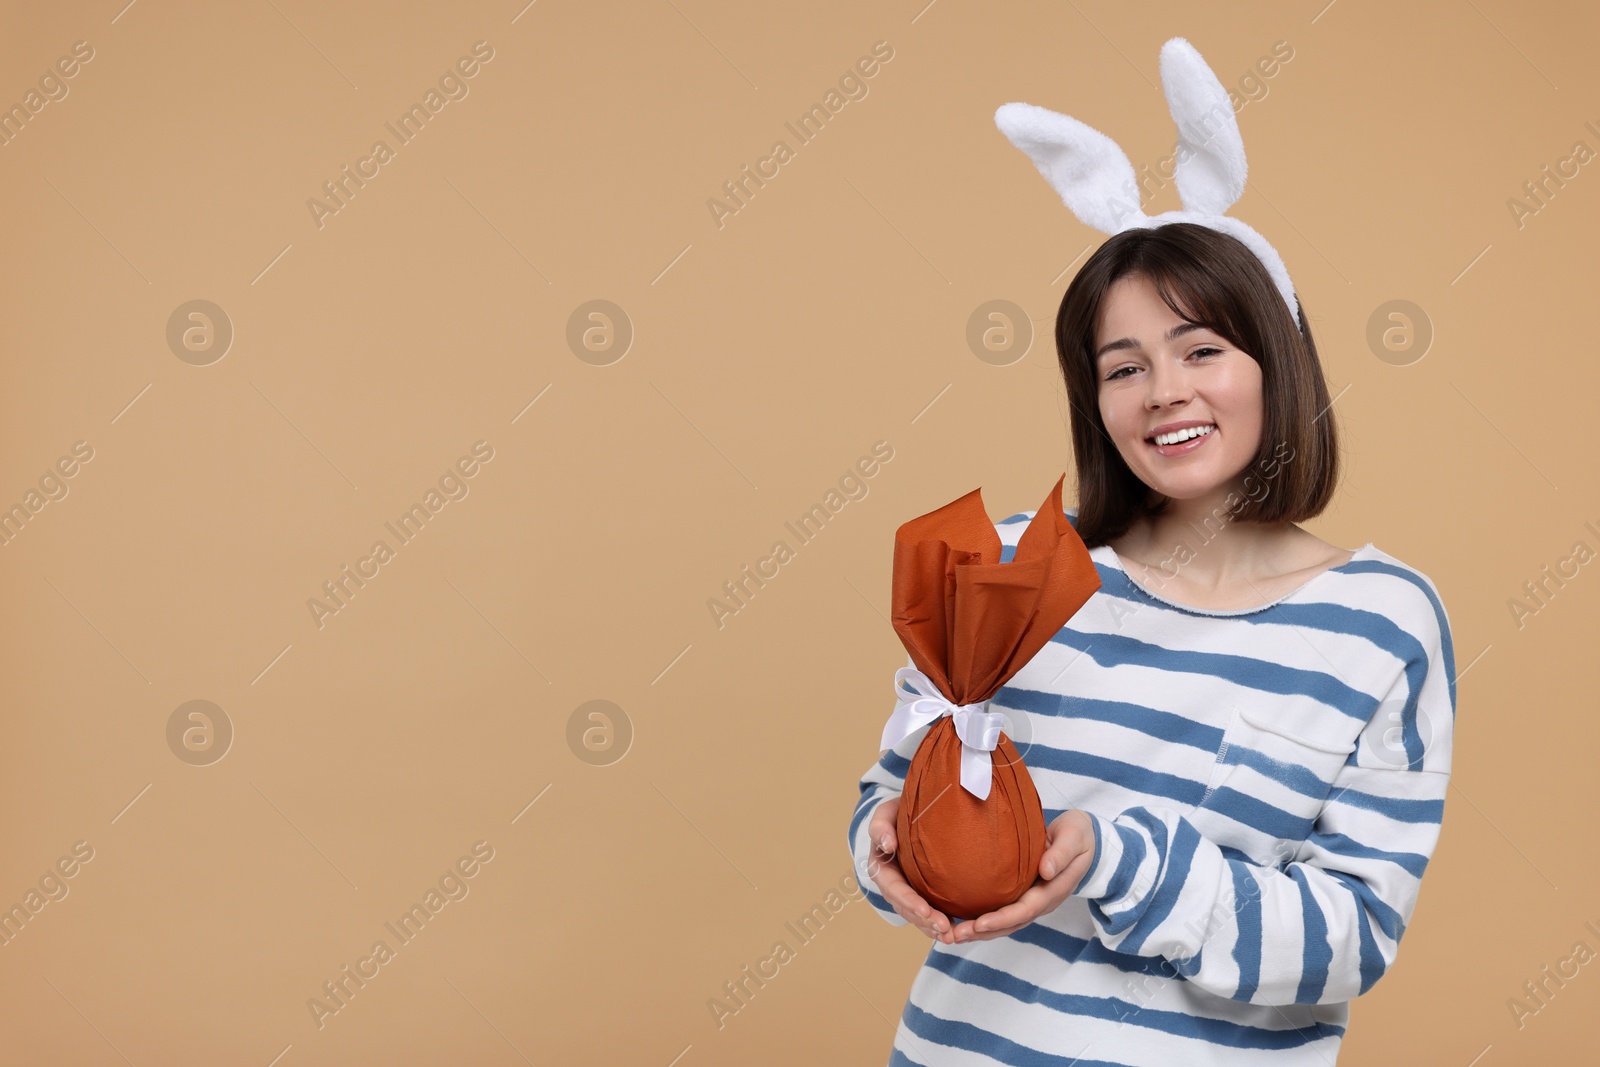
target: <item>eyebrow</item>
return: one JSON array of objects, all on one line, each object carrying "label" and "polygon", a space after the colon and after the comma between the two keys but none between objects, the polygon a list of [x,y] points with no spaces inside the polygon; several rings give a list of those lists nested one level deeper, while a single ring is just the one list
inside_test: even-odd
[{"label": "eyebrow", "polygon": [[[1130,337],[1125,337],[1102,345],[1095,354],[1096,362],[1102,356],[1112,351],[1143,348],[1141,344],[1137,339]],[[1165,339],[1170,342],[1187,333],[1197,330],[1206,330],[1210,328],[1198,323],[1185,321],[1174,326],[1165,334]]]}]

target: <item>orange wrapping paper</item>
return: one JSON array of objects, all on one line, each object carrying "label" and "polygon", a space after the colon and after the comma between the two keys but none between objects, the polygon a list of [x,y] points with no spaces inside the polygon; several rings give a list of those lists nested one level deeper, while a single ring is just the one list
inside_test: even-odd
[{"label": "orange wrapping paper", "polygon": [[[984,508],[980,489],[898,527],[894,551],[892,623],[914,664],[953,706],[985,702],[1016,674],[1101,586],[1093,560],[1063,512],[1061,496],[1064,473],[1021,537],[1012,562],[1000,563],[1001,541]],[[908,882],[930,905],[954,920],[973,918],[1013,902],[1034,884],[1046,842],[1046,828],[1036,787],[1011,739],[1002,734],[990,755],[993,777],[987,799],[979,799],[960,785],[961,742],[950,713],[935,720],[917,749],[905,780],[897,820],[898,862]]]}]

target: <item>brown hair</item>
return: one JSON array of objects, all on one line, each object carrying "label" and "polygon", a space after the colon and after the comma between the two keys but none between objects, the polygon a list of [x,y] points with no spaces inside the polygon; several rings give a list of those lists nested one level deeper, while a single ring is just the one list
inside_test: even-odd
[{"label": "brown hair", "polygon": [[1126,464],[1106,431],[1099,409],[1099,381],[1094,353],[1098,312],[1111,285],[1128,274],[1147,276],[1175,315],[1210,328],[1256,360],[1262,371],[1263,415],[1260,447],[1244,477],[1272,479],[1272,490],[1259,497],[1252,491],[1231,513],[1233,520],[1263,523],[1299,522],[1319,514],[1331,500],[1339,475],[1338,439],[1328,392],[1302,303],[1298,328],[1265,266],[1240,240],[1208,227],[1178,221],[1153,228],[1134,228],[1108,238],[1087,261],[1066,290],[1056,320],[1056,347],[1067,389],[1079,500],[1075,529],[1086,545],[1093,548],[1123,534],[1140,516],[1161,514],[1169,501],[1141,481]]}]

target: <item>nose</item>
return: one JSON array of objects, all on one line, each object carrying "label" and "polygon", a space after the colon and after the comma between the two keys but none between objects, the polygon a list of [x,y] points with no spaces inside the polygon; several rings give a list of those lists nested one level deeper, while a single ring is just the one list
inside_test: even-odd
[{"label": "nose", "polygon": [[1151,369],[1147,376],[1147,406],[1154,411],[1187,401],[1192,395],[1192,389],[1185,382],[1181,370],[1169,360],[1157,359],[1152,362]]}]

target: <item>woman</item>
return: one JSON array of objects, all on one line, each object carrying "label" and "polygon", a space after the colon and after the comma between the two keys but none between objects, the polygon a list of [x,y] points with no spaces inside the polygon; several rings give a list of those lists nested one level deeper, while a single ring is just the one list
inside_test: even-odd
[{"label": "woman", "polygon": [[[1057,316],[1056,343],[1069,398],[1080,506],[1066,511],[1097,565],[1102,588],[991,701],[1009,717],[1044,808],[1050,836],[1036,885],[1006,909],[961,920],[935,912],[907,883],[894,859],[900,787],[926,726],[887,752],[863,776],[848,835],[866,897],[891,925],[914,925],[936,941],[914,982],[894,1042],[891,1064],[1333,1064],[1354,999],[1391,967],[1439,834],[1451,762],[1456,671],[1448,617],[1431,579],[1370,543],[1352,551],[1332,545],[1295,525],[1324,511],[1338,480],[1337,439],[1327,389],[1303,310],[1297,327],[1262,262],[1238,239],[1200,225],[1130,229],[1105,242],[1070,285]],[[1008,561],[1032,511],[996,524]]]}]

